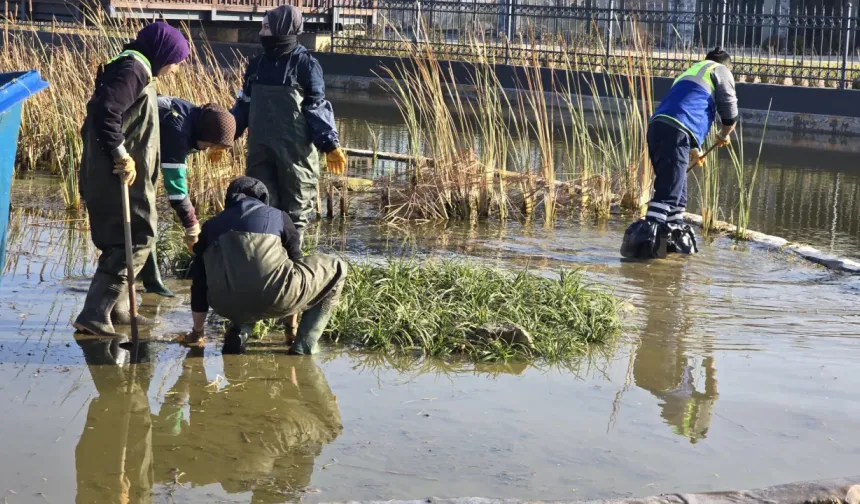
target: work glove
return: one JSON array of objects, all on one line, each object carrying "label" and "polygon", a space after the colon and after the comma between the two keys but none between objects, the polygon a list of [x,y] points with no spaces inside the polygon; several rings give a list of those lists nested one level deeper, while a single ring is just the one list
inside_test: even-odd
[{"label": "work glove", "polygon": [[184,242],[189,251],[189,252],[193,252],[193,246],[198,242],[198,238],[200,233],[200,228],[199,223],[191,227],[185,229],[185,233],[183,237]]},{"label": "work glove", "polygon": [[690,166],[697,165],[701,167],[705,164],[705,159],[704,154],[702,150],[698,148],[694,148],[690,150]]},{"label": "work glove", "polygon": [[126,185],[131,186],[134,182],[136,178],[136,165],[132,157],[126,154],[114,163],[114,168],[113,173],[120,177]]},{"label": "work glove", "polygon": [[344,173],[346,165],[346,157],[342,150],[339,147],[326,154],[326,160],[328,171],[334,175],[341,175]]},{"label": "work glove", "polygon": [[207,154],[207,158],[210,163],[217,164],[221,162],[224,159],[227,149],[226,147],[222,147],[212,147],[208,149]]},{"label": "work glove", "polygon": [[716,143],[717,147],[721,147],[720,148],[728,146],[730,144],[730,140],[729,137],[724,137],[718,134],[716,136]]}]

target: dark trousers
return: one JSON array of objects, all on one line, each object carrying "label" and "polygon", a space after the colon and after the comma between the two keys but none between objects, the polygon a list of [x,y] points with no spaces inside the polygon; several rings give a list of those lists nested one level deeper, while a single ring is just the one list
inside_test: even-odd
[{"label": "dark trousers", "polygon": [[648,209],[647,217],[661,222],[677,220],[681,220],[683,212],[687,204],[687,174],[691,145],[690,139],[686,132],[677,127],[667,123],[656,121],[649,124],[647,135],[647,140],[650,160],[655,173],[654,193]]}]

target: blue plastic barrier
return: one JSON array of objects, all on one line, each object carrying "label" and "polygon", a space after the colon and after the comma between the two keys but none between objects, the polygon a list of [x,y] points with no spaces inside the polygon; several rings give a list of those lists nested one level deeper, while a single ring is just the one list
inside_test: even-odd
[{"label": "blue plastic barrier", "polygon": [[18,137],[21,120],[22,103],[30,96],[48,87],[48,83],[42,80],[38,72],[32,71],[5,73],[0,74],[0,278],[2,276],[5,265],[6,239],[9,214],[12,181],[17,150]]}]

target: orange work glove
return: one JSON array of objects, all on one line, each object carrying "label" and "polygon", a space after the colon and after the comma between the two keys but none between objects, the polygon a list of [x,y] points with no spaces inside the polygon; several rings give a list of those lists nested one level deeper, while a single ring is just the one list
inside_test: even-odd
[{"label": "orange work glove", "polygon": [[326,154],[326,160],[328,171],[334,175],[342,175],[345,170],[347,160],[345,155],[339,147]]},{"label": "orange work glove", "polygon": [[695,148],[690,150],[690,161],[689,165],[692,166],[694,165],[703,166],[705,162],[705,158],[701,149]]}]

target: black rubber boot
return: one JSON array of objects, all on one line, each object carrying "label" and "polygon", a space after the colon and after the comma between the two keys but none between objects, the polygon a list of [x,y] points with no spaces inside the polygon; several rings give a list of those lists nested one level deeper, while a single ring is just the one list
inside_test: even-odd
[{"label": "black rubber boot", "polygon": [[253,325],[237,324],[232,322],[226,333],[224,343],[222,350],[222,354],[239,354],[243,353],[248,339],[253,332]]},{"label": "black rubber boot", "polygon": [[623,257],[629,259],[645,259],[666,258],[670,232],[665,223],[661,223],[648,219],[640,219],[629,226],[625,232],[620,252]]},{"label": "black rubber boot", "polygon": [[693,229],[687,224],[683,223],[679,224],[675,223],[671,223],[667,225],[669,232],[669,241],[667,249],[669,253],[695,254],[698,253],[697,241]]},{"label": "black rubber boot", "polygon": [[[131,317],[129,299],[127,287],[124,285],[122,289],[121,294],[114,306],[110,314],[110,317],[113,324],[120,325],[131,325]],[[143,316],[138,313],[136,316],[137,326],[150,326],[155,325],[155,321]]]},{"label": "black rubber boot", "polygon": [[142,283],[147,293],[151,293],[166,297],[175,297],[175,294],[163,284],[158,266],[156,249],[154,245],[151,252],[138,276]]},{"label": "black rubber boot", "polygon": [[123,291],[122,285],[119,278],[105,273],[96,272],[91,282],[83,309],[74,322],[73,327],[80,332],[93,335],[114,337],[118,335],[113,326],[110,315]]}]

